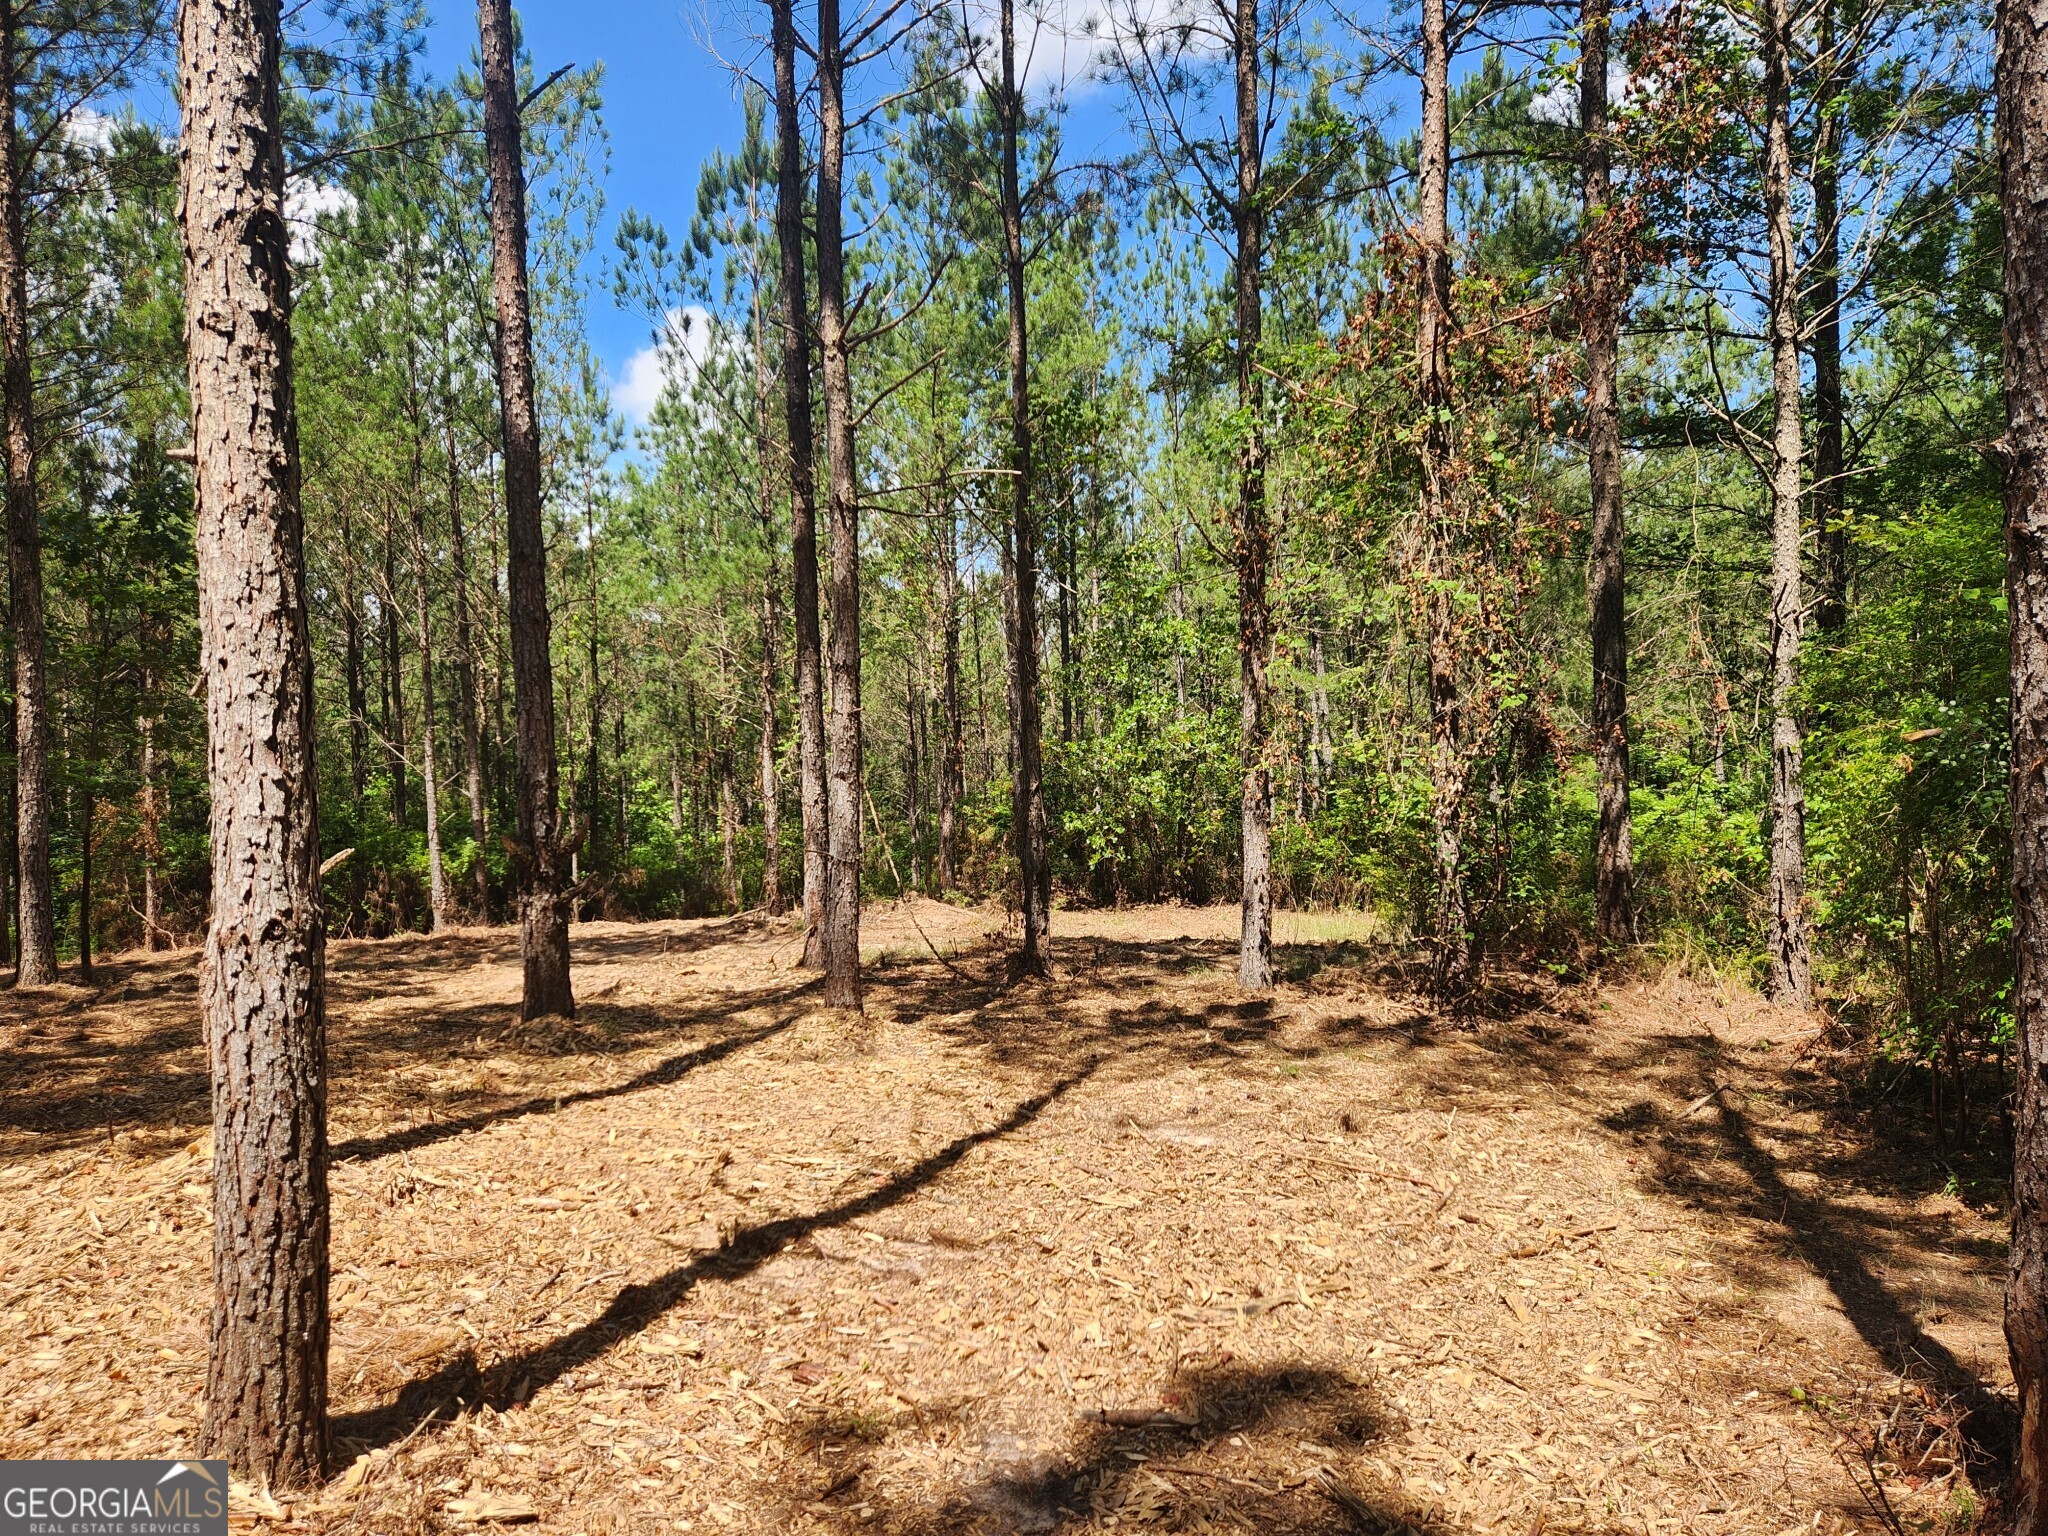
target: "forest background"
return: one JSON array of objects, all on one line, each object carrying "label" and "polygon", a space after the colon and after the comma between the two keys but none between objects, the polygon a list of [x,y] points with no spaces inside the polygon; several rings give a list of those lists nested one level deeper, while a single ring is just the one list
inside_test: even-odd
[{"label": "forest background", "polygon": [[[1820,0],[1772,32],[1780,7],[1669,7],[1615,18],[1613,205],[1590,217],[1581,200],[1577,6],[1462,8],[1451,15],[1452,411],[1418,408],[1417,18],[1409,10],[1284,8],[1261,23],[1265,327],[1243,359],[1233,307],[1229,55],[1188,11],[1113,3],[1032,20],[1021,136],[1048,844],[1056,890],[1070,903],[1235,899],[1241,860],[1240,611],[1234,528],[1246,441],[1261,443],[1271,532],[1269,681],[1274,889],[1283,906],[1363,905],[1393,933],[1442,937],[1446,800],[1440,679],[1457,680],[1450,796],[1464,927],[1479,955],[1574,969],[1594,955],[1597,797],[1581,331],[1589,231],[1608,228],[1626,263],[1621,370],[1634,943],[1764,981],[1772,969],[1773,729],[1791,720],[1804,755],[1805,906],[1822,987],[1888,1059],[1918,1070],[1954,1133],[1970,1132],[1972,1070],[2002,1061],[2011,1026],[2006,633],[1998,470],[2000,233],[1989,127],[1989,15],[1973,4]],[[687,915],[793,905],[801,885],[793,619],[764,18],[736,10],[642,17],[621,68],[530,49],[527,126],[559,745],[584,915]],[[288,53],[296,360],[315,645],[322,831],[333,932],[377,936],[506,913],[512,710],[480,110],[465,12],[336,5],[293,12]],[[52,889],[64,957],[194,941],[206,921],[208,816],[191,545],[167,10],[64,0],[15,12],[14,154],[27,188],[36,485],[47,630]],[[847,270],[858,447],[866,890],[1014,900],[1006,533],[1010,379],[984,12],[886,10],[850,85]],[[1774,430],[1768,128],[1787,124],[1796,311],[1801,671],[1784,693],[1773,605]],[[1458,493],[1432,509],[1423,485],[1441,420]],[[1771,112],[1770,37],[1789,39],[1785,114]],[[0,862],[11,914],[22,877],[10,804]],[[697,158],[676,143],[711,120],[724,144]]]}]

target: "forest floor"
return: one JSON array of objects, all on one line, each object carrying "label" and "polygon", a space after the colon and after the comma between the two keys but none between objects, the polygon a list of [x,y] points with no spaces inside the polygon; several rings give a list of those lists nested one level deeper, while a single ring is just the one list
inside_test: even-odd
[{"label": "forest floor", "polygon": [[[746,919],[577,927],[578,1021],[519,1026],[516,937],[509,929],[331,946],[335,1481],[311,1496],[236,1490],[239,1529],[397,1534],[529,1521],[550,1532],[1036,1532],[1825,1533],[1968,1529],[2009,1390],[1999,1332],[2003,1213],[1943,1191],[1944,1172],[1846,1109],[1820,1023],[1699,977],[1498,987],[1476,1021],[1433,1019],[1400,955],[1356,919],[1281,915],[1281,987],[1255,1002],[1234,987],[1235,909],[1057,913],[1060,980],[1005,988],[998,918],[925,901],[870,910],[866,1018],[821,1013],[790,928]],[[192,954],[120,957],[84,986],[0,998],[0,1456],[174,1456],[193,1451],[205,1367],[210,1233],[205,1087]]]}]

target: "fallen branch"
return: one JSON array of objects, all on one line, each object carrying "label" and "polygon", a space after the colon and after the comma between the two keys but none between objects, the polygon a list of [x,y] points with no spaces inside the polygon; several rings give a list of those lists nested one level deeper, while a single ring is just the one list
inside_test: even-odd
[{"label": "fallen branch", "polygon": [[1186,1428],[1195,1426],[1200,1422],[1196,1417],[1165,1408],[1102,1408],[1083,1410],[1083,1420],[1120,1428],[1170,1427]]},{"label": "fallen branch", "polygon": [[1717,1084],[1690,1104],[1677,1118],[1683,1120],[1688,1118],[1706,1105],[1729,1087],[1726,1082]]}]

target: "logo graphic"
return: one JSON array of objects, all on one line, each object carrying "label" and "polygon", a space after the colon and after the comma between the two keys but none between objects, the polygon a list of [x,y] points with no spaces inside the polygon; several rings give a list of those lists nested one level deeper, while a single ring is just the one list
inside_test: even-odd
[{"label": "logo graphic", "polygon": [[0,1461],[0,1536],[228,1536],[228,1473],[225,1461],[110,1460],[106,1461]]},{"label": "logo graphic", "polygon": [[208,1471],[203,1463],[192,1464],[180,1461],[172,1463],[158,1480],[159,1486],[182,1474],[190,1474],[202,1478],[209,1484],[217,1487],[218,1483],[212,1473]]}]

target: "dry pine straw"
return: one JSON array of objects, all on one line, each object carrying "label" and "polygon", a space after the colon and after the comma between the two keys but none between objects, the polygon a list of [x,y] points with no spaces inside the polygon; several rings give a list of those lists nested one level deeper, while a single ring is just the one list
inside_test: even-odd
[{"label": "dry pine straw", "polygon": [[[818,1013],[789,930],[744,920],[578,928],[580,1020],[522,1029],[509,932],[334,946],[330,963],[334,1080],[333,1381],[340,1476],[312,1496],[237,1491],[237,1523],[296,1531],[402,1532],[532,1520],[548,1531],[1329,1531],[1738,1533],[1877,1531],[1851,1443],[1939,1394],[1892,1374],[1908,1349],[1997,1380],[1997,1224],[1949,1199],[1856,1180],[1880,1162],[1797,1101],[1810,1029],[1743,994],[1686,981],[1532,994],[1475,1030],[1430,1020],[1383,949],[1330,937],[1282,948],[1284,983],[1271,1003],[1246,1001],[1231,983],[1232,912],[1059,913],[1062,979],[1005,991],[990,917],[924,902],[872,912],[867,1018]],[[119,961],[99,984],[7,998],[0,1050],[18,1073],[0,1131],[0,1450],[18,1458],[190,1453],[205,1360],[210,1200],[191,955]],[[1968,1503],[1952,1433],[1873,1455],[1885,1496],[1908,1518],[1939,1519]]]}]

